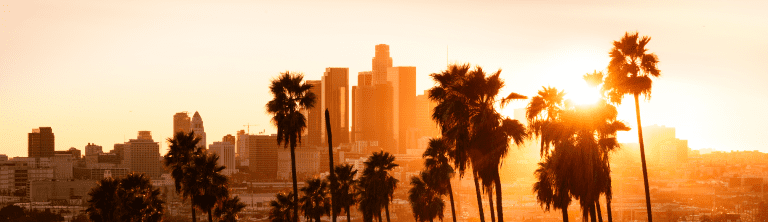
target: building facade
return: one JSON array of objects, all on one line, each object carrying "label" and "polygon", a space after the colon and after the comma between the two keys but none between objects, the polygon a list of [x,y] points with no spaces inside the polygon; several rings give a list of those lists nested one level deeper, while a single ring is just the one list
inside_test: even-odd
[{"label": "building facade", "polygon": [[349,72],[349,68],[327,68],[322,78],[322,87],[323,93],[321,97],[321,112],[323,112],[321,119],[321,132],[323,132],[321,139],[321,143],[327,143],[327,133],[325,133],[325,120],[324,111],[327,109],[329,113],[332,137],[332,146],[337,146],[342,143],[349,143],[349,115],[350,109],[348,108],[349,100],[349,83],[348,78]]},{"label": "building facade", "polygon": [[123,159],[122,161],[123,165],[127,165],[130,172],[142,173],[151,178],[158,178],[164,171],[160,162],[159,143],[154,141],[150,131],[139,131],[137,139],[131,139],[123,145]]},{"label": "building facade", "polygon": [[28,134],[28,157],[36,158],[43,157],[54,157],[55,141],[54,134],[51,127],[40,127],[37,129],[33,129],[33,131]]},{"label": "building facade", "polygon": [[203,121],[199,113],[196,111],[193,116],[191,122],[191,129],[196,137],[200,138],[200,142],[196,146],[201,147],[205,149],[207,145],[206,140],[206,134],[204,130]]},{"label": "building facade", "polygon": [[175,135],[177,131],[178,132],[183,132],[187,133],[190,131],[191,127],[191,121],[189,116],[187,112],[185,111],[186,112],[182,112],[176,113],[173,117],[173,134],[171,135]]},{"label": "building facade", "polygon": [[321,141],[321,134],[325,131],[321,128],[325,128],[325,123],[320,121],[324,120],[323,119],[324,113],[323,107],[321,101],[323,95],[322,84],[322,80],[307,80],[305,84],[312,85],[309,91],[316,95],[316,101],[315,106],[307,111],[307,138],[305,143],[310,146],[320,146],[326,142]]},{"label": "building facade", "polygon": [[223,174],[230,175],[236,172],[235,163],[235,146],[229,142],[214,142],[209,146],[211,151],[219,156],[218,164],[225,167]]}]

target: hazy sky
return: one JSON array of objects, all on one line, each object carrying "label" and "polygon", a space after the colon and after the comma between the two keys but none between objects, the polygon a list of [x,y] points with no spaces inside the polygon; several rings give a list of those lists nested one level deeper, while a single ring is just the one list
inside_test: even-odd
[{"label": "hazy sky", "polygon": [[[428,75],[446,68],[446,62],[468,62],[490,71],[501,69],[507,84],[504,93],[515,92],[531,96],[543,86],[554,86],[578,94],[586,88],[581,78],[584,73],[605,69],[612,43],[629,30],[653,37],[646,49],[658,55],[663,76],[654,82],[652,100],[640,104],[644,126],[656,124],[676,127],[678,138],[687,139],[692,149],[711,148],[718,150],[760,150],[767,153],[768,92],[768,1],[584,1],[305,1],[69,1],[4,1],[2,5],[0,43],[0,155],[27,156],[27,133],[40,126],[51,126],[56,136],[56,149],[82,148],[89,142],[104,146],[106,152],[116,144],[136,137],[138,130],[151,130],[156,141],[163,141],[172,134],[172,115],[179,111],[201,112],[209,142],[220,141],[222,136],[235,133],[247,124],[259,124],[250,130],[274,132],[263,107],[270,98],[267,86],[271,78],[286,70],[306,73],[306,79],[319,79],[326,67],[350,67],[350,85],[356,85],[357,72],[370,70],[375,44],[389,44],[395,66],[417,66],[417,92],[434,86]],[[620,105],[620,117],[635,128],[634,106],[630,99]],[[636,142],[636,131],[619,135],[622,142]],[[524,107],[526,101],[512,104],[512,108]],[[166,143],[162,142],[161,153],[165,154]]]}]

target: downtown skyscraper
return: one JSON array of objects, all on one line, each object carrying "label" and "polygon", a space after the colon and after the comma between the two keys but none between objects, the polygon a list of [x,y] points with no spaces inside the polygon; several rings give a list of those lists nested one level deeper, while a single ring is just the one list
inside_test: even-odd
[{"label": "downtown skyscraper", "polygon": [[350,110],[348,106],[349,102],[349,68],[326,68],[322,80],[322,95],[320,96],[321,112],[321,133],[322,131],[321,143],[327,143],[327,134],[325,131],[325,122],[324,111],[328,108],[331,123],[332,145],[335,147],[342,143],[349,143],[349,114]]},{"label": "downtown skyscraper", "polygon": [[43,157],[54,157],[55,141],[54,135],[51,127],[40,127],[37,129],[33,129],[33,131],[28,134],[28,157],[32,157],[36,158]]}]

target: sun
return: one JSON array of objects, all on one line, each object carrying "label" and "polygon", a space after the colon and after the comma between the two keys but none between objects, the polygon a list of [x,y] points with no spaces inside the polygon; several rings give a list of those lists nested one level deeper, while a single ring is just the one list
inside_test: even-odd
[{"label": "sun", "polygon": [[578,81],[580,82],[575,82],[566,86],[565,85],[562,89],[567,93],[564,99],[571,100],[574,104],[579,105],[594,104],[599,100],[601,96],[599,88],[595,87],[590,87],[587,83],[583,81]]}]

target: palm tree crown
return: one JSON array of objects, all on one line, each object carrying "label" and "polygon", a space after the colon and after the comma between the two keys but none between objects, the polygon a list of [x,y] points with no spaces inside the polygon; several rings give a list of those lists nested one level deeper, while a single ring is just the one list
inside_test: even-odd
[{"label": "palm tree crown", "polygon": [[300,199],[301,209],[304,213],[305,217],[309,219],[313,219],[318,222],[320,222],[320,218],[324,215],[329,214],[331,209],[329,194],[329,185],[328,181],[318,178],[308,179],[305,187],[300,188],[304,195]]},{"label": "palm tree crown", "polygon": [[102,179],[89,193],[90,198],[88,201],[89,206],[86,211],[90,220],[96,222],[105,221],[161,221],[164,209],[163,205],[164,201],[160,199],[160,191],[152,186],[149,179],[142,174],[129,174],[127,177],[117,180],[110,178]]}]

